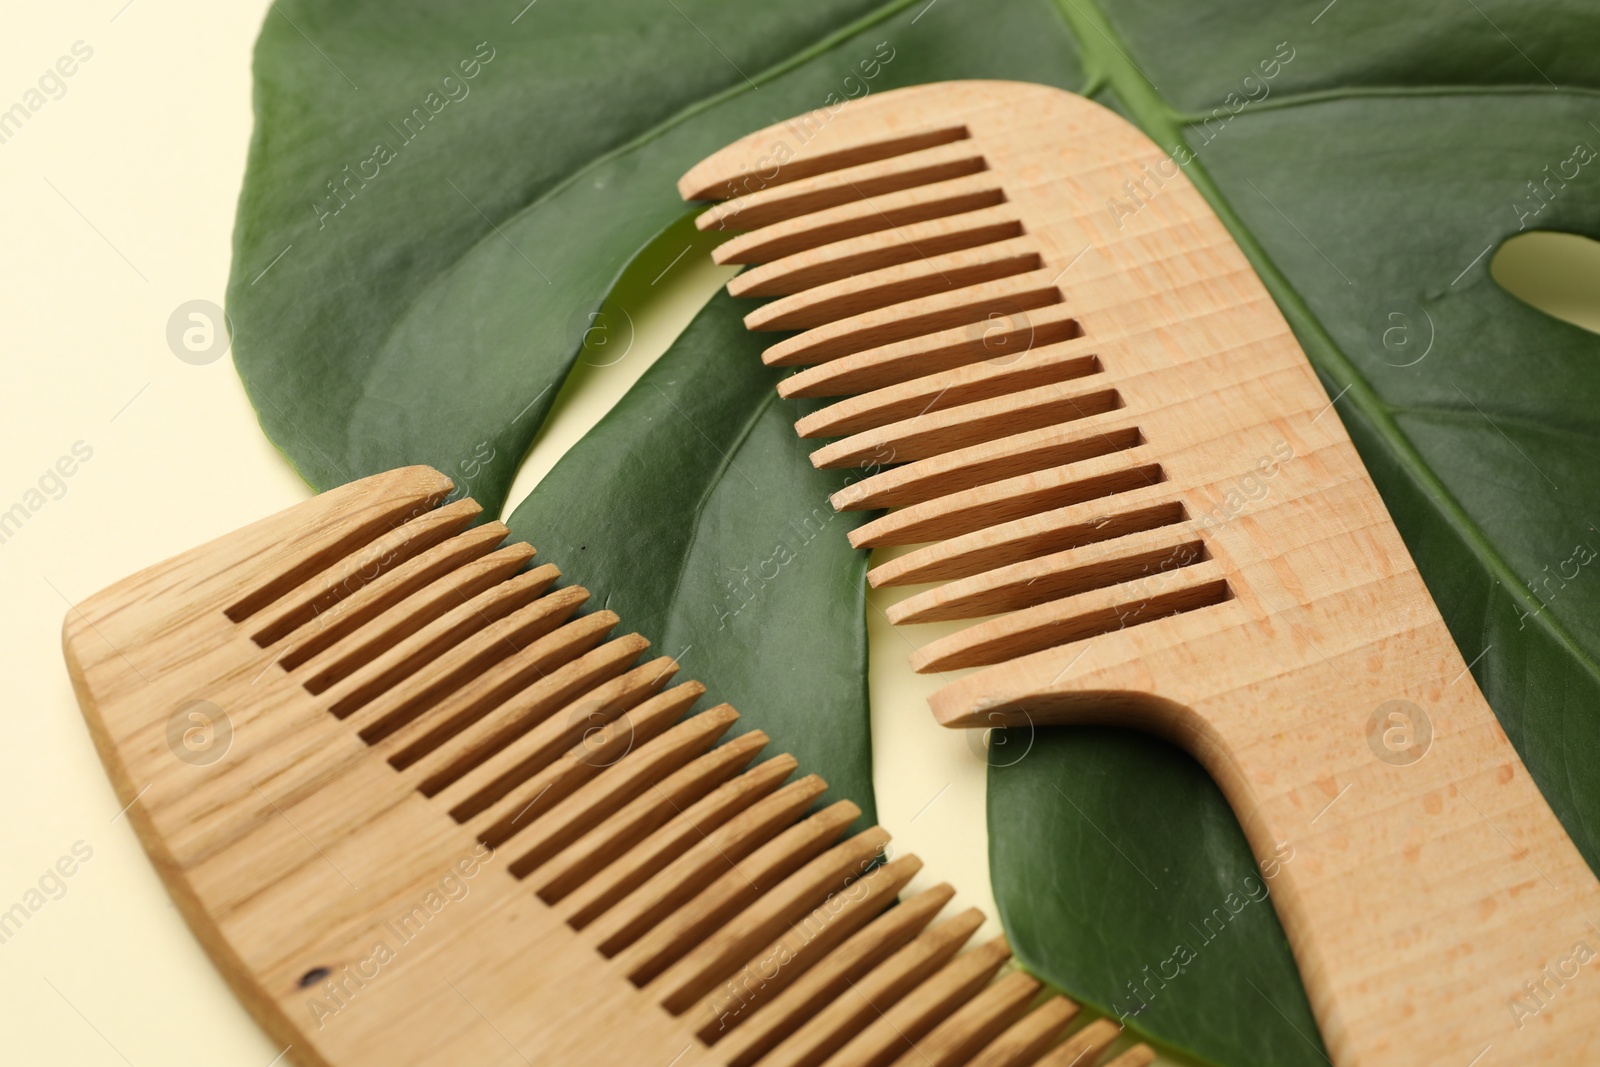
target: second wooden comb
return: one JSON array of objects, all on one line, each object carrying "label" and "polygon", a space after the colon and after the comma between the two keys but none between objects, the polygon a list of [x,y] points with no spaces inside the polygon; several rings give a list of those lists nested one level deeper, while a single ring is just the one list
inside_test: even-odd
[{"label": "second wooden comb", "polygon": [[692,713],[705,688],[693,680],[669,685],[679,666],[669,656],[638,663],[649,643],[636,633],[613,637],[615,613],[577,613],[588,593],[565,586],[498,522],[472,526],[481,509],[470,499],[443,504],[452,483],[431,468],[407,468],[349,484],[125,580],[71,610],[63,633],[69,671],[101,755],[139,836],[197,936],[258,1021],[305,1067],[557,1067],[576,1063],[732,1067],[959,1067],[1146,1067],[1154,1055],[1142,1044],[1112,1056],[1122,1028],[1103,1018],[1073,1029],[1079,1007],[1019,970],[1001,974],[1011,954],[1002,938],[961,953],[983,919],[973,908],[935,922],[954,894],[945,884],[897,899],[920,865],[912,855],[881,860],[889,835],[877,826],[846,837],[861,810],[845,800],[809,812],[826,787],[784,754],[757,761],[767,739],[757,730],[720,742],[738,716],[727,704]]},{"label": "second wooden comb", "polygon": [[778,388],[785,397],[843,397],[797,423],[801,435],[837,438],[812,453],[818,467],[884,467],[834,495],[838,509],[889,509],[849,535],[856,546],[908,548],[869,572],[873,586],[927,584],[888,612],[895,623],[980,620],[917,651],[918,670],[977,668],[933,696],[934,714],[951,726],[1094,721],[1142,727],[1191,750],[1223,787],[1258,855],[1286,842],[1296,849],[1276,901],[1327,1045],[1339,1067],[1562,1065],[1600,1059],[1600,980],[1570,980],[1575,958],[1595,956],[1600,885],[1542,798],[1474,682],[1333,408],[1284,319],[1230,234],[1173,159],[1121,117],[1081,97],[1038,85],[963,81],[886,92],[761,130],[708,157],[679,182],[685,199],[721,201],[699,216],[700,228],[742,231],[715,250],[718,262],[752,265],[728,285],[733,296],[775,298],[747,316],[753,330],[797,331],[764,351],[767,364],[801,368]]}]

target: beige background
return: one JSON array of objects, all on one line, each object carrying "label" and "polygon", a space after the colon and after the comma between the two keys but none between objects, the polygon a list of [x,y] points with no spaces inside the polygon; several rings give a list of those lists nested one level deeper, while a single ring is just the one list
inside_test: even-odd
[{"label": "beige background", "polygon": [[[0,551],[0,671],[9,705],[0,762],[0,911],[17,902],[59,858],[83,841],[94,853],[17,935],[0,946],[0,1064],[269,1064],[280,1054],[234,1000],[176,914],[119,810],[77,711],[58,651],[59,622],[68,605],[134,570],[306,497],[308,491],[260,432],[228,358],[197,367],[174,358],[164,336],[172,310],[190,299],[223,302],[232,220],[250,132],[249,55],[266,4],[98,0],[14,9],[0,38],[0,111],[11,106],[79,40],[95,51],[52,100],[0,149],[0,197],[6,223],[0,262],[0,313],[7,387],[0,395],[0,511],[11,506],[81,440],[93,455]],[[933,684],[905,669],[906,640],[872,610],[873,716],[880,814],[901,848],[924,856],[925,880],[950,880],[965,900],[994,913],[987,880],[982,761],[963,736],[933,727],[922,700]],[[680,265],[642,316],[637,344],[620,364],[584,371],[568,388],[511,495],[516,502],[668,343],[725,275],[703,262]],[[1595,247],[1575,243],[1508,251],[1496,264],[1530,278],[1568,315],[1600,328]]]}]

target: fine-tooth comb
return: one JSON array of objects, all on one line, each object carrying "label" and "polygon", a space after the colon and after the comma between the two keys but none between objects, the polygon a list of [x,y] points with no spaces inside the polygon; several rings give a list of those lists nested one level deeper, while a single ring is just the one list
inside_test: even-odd
[{"label": "fine-tooth comb", "polygon": [[637,634],[610,637],[619,617],[606,610],[577,614],[587,595],[515,543],[469,499],[444,504],[451,481],[420,466],[355,481],[125,580],[71,610],[63,638],[74,687],[103,760],[141,840],[196,934],[250,1011],[300,1065],[729,1065],[1147,1067],[1154,1053],[1138,1044],[1111,1058],[1122,1028],[1104,1018],[1073,1029],[1079,1007],[1008,964],[1004,939],[960,951],[983,921],[975,909],[936,921],[954,894],[943,884],[897,899],[921,865],[914,856],[884,857],[889,834],[877,826],[845,838],[861,809],[844,799],[808,813],[826,786],[785,754],[756,761],[768,738],[754,730],[719,743],[738,715],[725,704],[689,714],[706,689],[695,681],[669,685],[679,666],[668,656],[639,662],[649,643]]},{"label": "fine-tooth comb", "polygon": [[948,725],[1101,722],[1142,727],[1186,746],[1222,785],[1258,855],[1293,849],[1273,893],[1328,1049],[1339,1067],[1580,1063],[1600,1060],[1600,977],[1576,977],[1600,945],[1600,886],[1537,790],[1468,671],[1330,402],[1278,309],[1228,232],[1173,159],[1118,115],[1069,92],[1016,83],[966,81],[885,92],[750,134],[696,166],[678,183],[685,200],[719,200],[699,217],[700,228],[741,231],[715,250],[717,262],[751,265],[728,285],[735,297],[776,297],[747,315],[751,330],[799,331],[765,349],[766,364],[799,368],[778,387],[784,397],[842,397],[796,424],[801,436],[837,438],[811,454],[817,467],[867,467],[871,473],[833,496],[838,509],[886,509],[849,535],[857,547],[912,546],[870,571],[873,586],[925,585],[888,611],[897,624],[978,620],[919,649],[918,670],[970,669],[931,698],[936,717]]}]

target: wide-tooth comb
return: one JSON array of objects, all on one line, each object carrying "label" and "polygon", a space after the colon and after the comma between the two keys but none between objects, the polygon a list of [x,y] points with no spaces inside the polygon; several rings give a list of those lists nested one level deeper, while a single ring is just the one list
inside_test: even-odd
[{"label": "wide-tooth comb", "polygon": [[968,81],[890,91],[751,134],[695,166],[678,184],[686,200],[715,200],[698,225],[739,232],[715,251],[718,262],[751,265],[727,286],[734,296],[775,298],[747,315],[751,330],[799,330],[766,349],[765,363],[799,368],[778,387],[784,397],[842,397],[796,424],[801,436],[834,438],[811,455],[818,467],[867,467],[872,473],[833,496],[838,509],[887,509],[849,535],[858,547],[913,546],[870,571],[872,585],[927,585],[888,610],[895,623],[980,621],[923,646],[912,659],[919,671],[975,668],[931,697],[936,717],[950,726],[1101,721],[1147,728],[1188,747],[1222,785],[1258,855],[1293,849],[1274,894],[1327,1045],[1338,1065],[1482,1064],[1486,1048],[1525,1064],[1568,1064],[1600,1057],[1600,981],[1570,986],[1562,968],[1579,943],[1599,947],[1600,887],[1535,787],[1467,670],[1331,404],[1277,308],[1235,242],[1174,161],[1126,121],[1086,99],[1039,85]]},{"label": "wide-tooth comb", "polygon": [[[193,929],[250,1011],[300,1065],[476,1064],[940,1065],[1099,1064],[1121,1029],[1103,1019],[1068,1033],[1078,1006],[1008,964],[1003,938],[961,953],[983,918],[973,909],[939,920],[954,892],[943,884],[897,899],[921,864],[914,856],[884,857],[888,835],[878,826],[846,837],[860,810],[847,800],[812,811],[825,783],[782,754],[757,762],[767,737],[754,730],[719,744],[738,714],[725,704],[687,715],[705,687],[675,681],[671,657],[641,660],[649,643],[637,634],[610,636],[619,619],[607,610],[575,614],[587,596],[506,536],[470,499],[444,504],[450,480],[421,466],[353,482],[125,580],[71,610],[63,634],[68,665],[91,732],[137,832]],[[1154,1056],[1138,1044],[1105,1067],[1145,1067]]]}]

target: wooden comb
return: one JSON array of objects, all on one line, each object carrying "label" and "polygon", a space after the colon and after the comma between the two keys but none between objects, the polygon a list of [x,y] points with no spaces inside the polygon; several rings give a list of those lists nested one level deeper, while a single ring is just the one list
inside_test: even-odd
[{"label": "wooden comb", "polygon": [[[71,610],[63,632],[67,663],[93,737],[139,836],[196,934],[255,1017],[300,1065],[681,1065],[1079,1065],[1101,1064],[1122,1028],[1103,1018],[1068,1033],[1078,1006],[1008,964],[1003,938],[960,953],[983,919],[975,909],[935,922],[954,894],[945,884],[896,900],[921,864],[914,856],[883,858],[889,835],[878,826],[844,838],[861,811],[847,800],[807,813],[826,786],[785,754],[754,762],[768,739],[758,730],[718,743],[738,715],[726,704],[685,715],[706,689],[695,681],[669,684],[679,666],[668,656],[637,663],[649,643],[636,633],[612,638],[613,612],[577,613],[588,595],[515,543],[469,499],[445,504],[451,481],[419,466],[355,481],[125,580]],[[1141,1044],[1113,1058],[1113,1067],[1145,1067],[1154,1055]]]},{"label": "wooden comb", "polygon": [[1274,896],[1327,1046],[1339,1067],[1567,1064],[1600,1060],[1600,973],[1580,970],[1600,945],[1600,887],[1536,788],[1470,675],[1327,396],[1276,306],[1228,232],[1174,161],[1125,120],[1086,99],[1041,85],[966,81],[894,90],[752,133],[694,167],[678,184],[685,199],[722,201],[699,216],[701,229],[743,230],[715,250],[718,262],[753,265],[728,285],[733,296],[775,298],[746,317],[750,329],[796,331],[764,351],[766,364],[801,368],[778,387],[784,397],[843,397],[797,423],[801,436],[836,438],[811,454],[816,466],[873,470],[832,498],[836,508],[887,510],[849,535],[858,547],[912,546],[870,571],[873,586],[925,585],[888,611],[897,624],[979,620],[927,643],[912,659],[918,670],[973,668],[932,696],[934,714],[949,726],[1097,722],[1136,726],[1183,744],[1219,781],[1259,856],[1292,848]]}]

